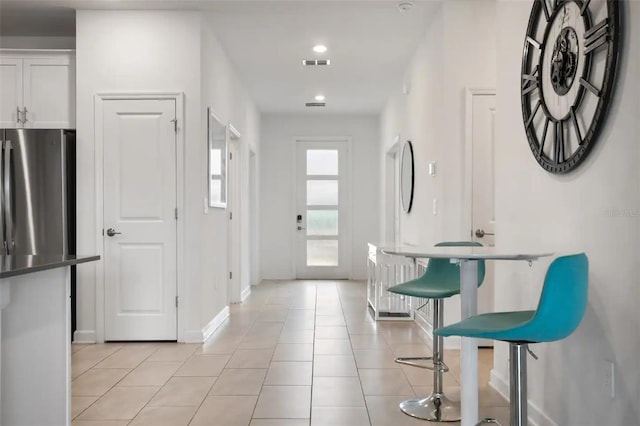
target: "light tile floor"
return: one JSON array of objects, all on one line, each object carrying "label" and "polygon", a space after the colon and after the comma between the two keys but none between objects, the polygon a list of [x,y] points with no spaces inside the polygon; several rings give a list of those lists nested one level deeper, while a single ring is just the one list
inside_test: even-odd
[{"label": "light tile floor", "polygon": [[[232,305],[230,317],[204,345],[167,343],[114,343],[95,345],[73,345],[72,407],[75,426],[323,426],[392,426],[437,424],[411,418],[399,411],[398,403],[404,399],[431,393],[432,372],[393,363],[394,356],[426,354],[430,351],[430,343],[421,329],[411,322],[373,322],[366,308],[366,287],[364,283],[351,281],[285,281],[267,282],[253,288],[251,296],[241,305]],[[480,350],[480,415],[497,418],[502,424],[508,424],[507,402],[487,385],[492,363],[492,350]],[[459,355],[457,351],[445,351],[445,361],[452,369],[445,377],[445,392],[451,399],[459,400]]]}]

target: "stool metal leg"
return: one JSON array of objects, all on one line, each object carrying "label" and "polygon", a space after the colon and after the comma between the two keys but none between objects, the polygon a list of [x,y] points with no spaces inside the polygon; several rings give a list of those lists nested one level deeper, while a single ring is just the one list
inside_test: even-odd
[{"label": "stool metal leg", "polygon": [[528,426],[527,403],[527,343],[510,342],[510,426]]},{"label": "stool metal leg", "polygon": [[[434,381],[433,390],[432,394],[424,398],[409,399],[400,403],[400,409],[406,414],[413,417],[426,420],[438,422],[452,422],[460,420],[460,404],[450,400],[443,394],[443,371],[446,367],[442,361],[443,341],[443,337],[434,335],[433,344],[433,355],[434,371],[433,375]],[[433,331],[443,326],[443,310],[444,300],[435,298],[433,310]]]}]

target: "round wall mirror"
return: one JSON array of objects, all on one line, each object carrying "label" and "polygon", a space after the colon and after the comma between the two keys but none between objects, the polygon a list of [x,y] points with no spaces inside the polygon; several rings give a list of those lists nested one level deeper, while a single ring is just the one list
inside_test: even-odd
[{"label": "round wall mirror", "polygon": [[400,168],[400,181],[401,201],[403,209],[405,212],[409,213],[412,207],[414,187],[414,163],[412,143],[410,141],[406,141],[403,147]]}]

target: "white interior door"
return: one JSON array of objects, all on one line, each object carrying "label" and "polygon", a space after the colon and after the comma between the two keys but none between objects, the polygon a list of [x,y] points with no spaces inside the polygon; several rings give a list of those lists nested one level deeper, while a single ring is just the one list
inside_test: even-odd
[{"label": "white interior door", "polygon": [[303,279],[340,279],[349,278],[350,260],[348,210],[348,141],[296,141],[297,158],[296,169],[297,207],[293,222],[296,235],[296,277]]},{"label": "white interior door", "polygon": [[20,126],[18,112],[18,108],[22,109],[23,105],[23,63],[21,59],[11,58],[0,58],[0,128],[16,128]]},{"label": "white interior door", "polygon": [[[472,222],[471,226],[473,239],[487,246],[491,247],[495,245],[495,204],[494,200],[495,178],[495,129],[496,103],[494,94],[474,94],[471,98],[471,109],[472,119],[471,123],[472,149]],[[486,273],[484,282],[478,293],[478,313],[494,312],[494,262],[485,262],[486,268]],[[491,340],[482,339],[478,341],[480,346],[494,346]]]},{"label": "white interior door", "polygon": [[140,99],[136,100],[105,100],[103,111],[104,181],[104,226],[105,340],[177,340],[176,296],[177,286],[176,189],[176,134],[173,121],[176,117],[175,100],[161,99]]}]

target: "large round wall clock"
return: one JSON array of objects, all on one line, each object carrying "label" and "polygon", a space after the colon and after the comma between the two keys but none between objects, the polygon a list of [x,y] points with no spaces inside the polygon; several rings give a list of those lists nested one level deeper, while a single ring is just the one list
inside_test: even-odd
[{"label": "large round wall clock", "polygon": [[525,39],[522,62],[521,99],[524,125],[530,147],[535,158],[544,169],[553,173],[565,173],[571,171],[584,160],[596,141],[606,119],[614,88],[620,33],[619,0],[534,0]]}]

